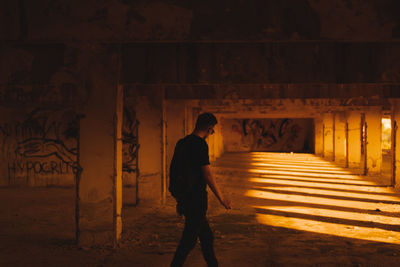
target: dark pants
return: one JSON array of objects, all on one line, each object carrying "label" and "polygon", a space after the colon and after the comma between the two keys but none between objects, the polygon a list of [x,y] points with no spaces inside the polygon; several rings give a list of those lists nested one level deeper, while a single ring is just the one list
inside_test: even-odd
[{"label": "dark pants", "polygon": [[215,267],[219,265],[215,256],[213,245],[213,234],[207,220],[206,215],[206,211],[199,209],[192,208],[184,212],[185,218],[185,225],[180,242],[175,253],[171,266],[172,267],[182,266],[186,258],[190,252],[195,246],[198,238],[199,238],[204,259],[205,259],[209,267]]}]

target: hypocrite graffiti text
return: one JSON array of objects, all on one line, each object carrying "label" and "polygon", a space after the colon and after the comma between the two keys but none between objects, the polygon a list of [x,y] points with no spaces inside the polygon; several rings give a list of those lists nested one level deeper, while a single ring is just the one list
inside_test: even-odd
[{"label": "hypocrite graffiti text", "polygon": [[26,176],[37,175],[56,175],[71,174],[76,172],[76,168],[68,163],[61,161],[34,161],[16,160],[8,163],[8,169],[9,177],[22,176],[22,175]]}]

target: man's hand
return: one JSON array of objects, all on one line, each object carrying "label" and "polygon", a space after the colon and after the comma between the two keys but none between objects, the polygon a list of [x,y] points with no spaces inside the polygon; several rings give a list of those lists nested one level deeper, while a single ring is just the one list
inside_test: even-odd
[{"label": "man's hand", "polygon": [[226,209],[230,209],[232,208],[232,204],[231,200],[227,199],[223,199],[221,202],[221,203],[225,208]]},{"label": "man's hand", "polygon": [[224,198],[214,178],[211,173],[210,167],[209,165],[205,165],[201,167],[203,172],[204,178],[211,189],[217,198],[223,206],[227,209],[231,209],[231,201],[227,199]]}]

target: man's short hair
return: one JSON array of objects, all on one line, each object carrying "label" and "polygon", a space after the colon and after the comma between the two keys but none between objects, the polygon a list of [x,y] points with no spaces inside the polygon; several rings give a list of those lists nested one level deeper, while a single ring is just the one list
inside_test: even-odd
[{"label": "man's short hair", "polygon": [[210,127],[212,127],[218,123],[216,117],[211,113],[203,113],[199,115],[197,119],[195,128],[198,130],[206,130]]}]

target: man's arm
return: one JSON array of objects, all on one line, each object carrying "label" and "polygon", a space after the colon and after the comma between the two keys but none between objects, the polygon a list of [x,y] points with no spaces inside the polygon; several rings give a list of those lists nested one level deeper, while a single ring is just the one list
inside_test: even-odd
[{"label": "man's arm", "polygon": [[204,165],[201,167],[204,178],[211,189],[217,198],[223,206],[227,209],[231,209],[231,201],[227,199],[224,198],[216,182],[216,181],[211,172],[210,165]]}]

